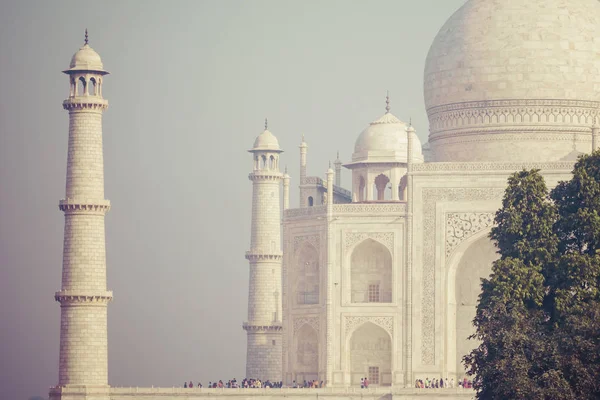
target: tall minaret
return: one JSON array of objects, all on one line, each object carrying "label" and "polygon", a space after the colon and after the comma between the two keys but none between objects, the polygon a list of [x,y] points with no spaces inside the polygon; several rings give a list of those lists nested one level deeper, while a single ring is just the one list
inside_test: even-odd
[{"label": "tall minaret", "polygon": [[335,185],[339,187],[341,187],[341,172],[342,162],[340,159],[339,154],[339,150],[337,153],[337,157],[334,163],[335,167]]},{"label": "tall minaret", "polygon": [[89,395],[96,399],[108,399],[107,340],[107,304],[112,298],[112,293],[106,288],[105,215],[110,207],[109,201],[104,199],[104,184],[102,130],[102,114],[109,104],[102,96],[103,78],[108,72],[104,70],[100,57],[89,45],[86,29],[85,44],[73,55],[69,69],[62,71],[69,76],[70,87],[69,98],[63,102],[64,109],[69,111],[69,132],[65,198],[58,203],[65,216],[62,280],[62,289],[54,295],[61,308],[60,349],[58,386],[51,391],[51,399],[67,397],[70,388],[86,387],[84,399]]},{"label": "tall minaret", "polygon": [[251,246],[246,255],[250,265],[248,313],[248,321],[242,325],[247,332],[247,354],[246,377],[273,381],[282,381],[282,326],[281,271],[282,259],[280,225],[281,220],[280,187],[283,176],[279,170],[279,156],[282,151],[275,136],[267,128],[267,123],[265,120],[265,130],[258,136],[250,153],[253,153],[253,172],[248,175],[253,184],[251,239]]},{"label": "tall minaret", "polygon": [[299,147],[300,151],[300,159],[299,194],[300,198],[299,201],[299,207],[303,208],[308,206],[306,197],[303,189],[303,185],[305,185],[305,181],[307,173],[307,152],[308,146],[305,140],[304,134],[303,133],[301,144]]}]

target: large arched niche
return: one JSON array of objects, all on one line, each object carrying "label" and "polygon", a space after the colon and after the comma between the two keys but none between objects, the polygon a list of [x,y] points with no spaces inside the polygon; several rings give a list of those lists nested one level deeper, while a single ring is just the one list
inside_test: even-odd
[{"label": "large arched niche", "polygon": [[294,361],[295,381],[300,382],[314,380],[318,379],[318,359],[319,351],[318,335],[316,330],[308,324],[304,324],[297,332],[295,336],[295,356]]},{"label": "large arched niche", "polygon": [[319,275],[320,272],[318,252],[311,244],[306,243],[302,245],[297,254],[292,283],[293,287],[293,292],[294,304],[299,305],[319,304],[319,288],[320,284]]},{"label": "large arched niche", "polygon": [[351,257],[351,299],[352,303],[392,303],[392,256],[389,250],[382,244],[372,239],[367,239],[354,248]]},{"label": "large arched niche", "polygon": [[481,232],[464,242],[456,249],[450,261],[448,275],[448,310],[446,346],[447,364],[447,370],[449,374],[458,378],[465,376],[465,369],[461,359],[479,344],[475,341],[467,338],[476,331],[472,322],[475,316],[478,301],[478,297],[481,292],[481,279],[490,277],[493,262],[499,258],[496,247],[489,237],[489,230]]},{"label": "large arched niche", "polygon": [[355,330],[352,334],[349,343],[348,364],[351,380],[351,384],[356,386],[360,385],[361,378],[368,377],[371,384],[375,385],[386,386],[391,385],[391,373],[392,345],[390,335],[382,328],[370,322],[366,322]]}]

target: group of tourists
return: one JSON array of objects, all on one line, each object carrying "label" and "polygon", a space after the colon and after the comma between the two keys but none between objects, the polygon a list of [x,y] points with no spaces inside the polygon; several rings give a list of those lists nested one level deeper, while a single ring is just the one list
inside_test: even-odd
[{"label": "group of tourists", "polygon": [[[235,378],[224,383],[221,379],[217,382],[209,382],[207,388],[282,388],[282,382],[270,382],[269,380],[263,381],[256,379],[244,379],[239,384]],[[185,382],[183,388],[194,388],[194,385],[192,381],[188,382]],[[203,388],[202,382],[197,384],[197,388]]]},{"label": "group of tourists", "polygon": [[[439,379],[433,378],[435,379],[430,380],[427,378],[424,380],[418,378],[415,382],[415,388],[455,388],[455,383],[454,378],[444,380],[443,378]],[[458,379],[457,387],[462,388],[472,388],[472,381],[465,378],[462,380]]]}]

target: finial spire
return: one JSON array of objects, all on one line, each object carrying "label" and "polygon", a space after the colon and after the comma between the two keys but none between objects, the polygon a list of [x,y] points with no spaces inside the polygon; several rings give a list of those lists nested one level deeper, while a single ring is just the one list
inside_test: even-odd
[{"label": "finial spire", "polygon": [[269,129],[268,128],[268,120],[269,119],[265,118],[265,130]]},{"label": "finial spire", "polygon": [[305,140],[305,136],[303,132],[302,137],[302,141],[304,144]]},{"label": "finial spire", "polygon": [[331,169],[331,160],[329,160],[329,169]]},{"label": "finial spire", "polygon": [[339,161],[339,149],[337,152],[337,158]]},{"label": "finial spire", "polygon": [[412,127],[412,117],[409,117],[409,127]]},{"label": "finial spire", "polygon": [[386,96],[386,113],[389,113],[391,108],[390,105],[389,91],[388,89]]},{"label": "finial spire", "polygon": [[85,32],[85,45],[88,45],[88,31],[86,27]]},{"label": "finial spire", "polygon": [[288,174],[288,168],[286,164],[285,168],[285,172],[283,173]]}]

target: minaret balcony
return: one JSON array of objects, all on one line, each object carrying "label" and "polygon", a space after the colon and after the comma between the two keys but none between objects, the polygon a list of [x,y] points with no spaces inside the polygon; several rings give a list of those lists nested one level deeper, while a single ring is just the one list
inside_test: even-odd
[{"label": "minaret balcony", "polygon": [[245,258],[251,262],[262,261],[279,261],[282,259],[283,253],[279,252],[270,252],[250,251],[245,252]]}]

